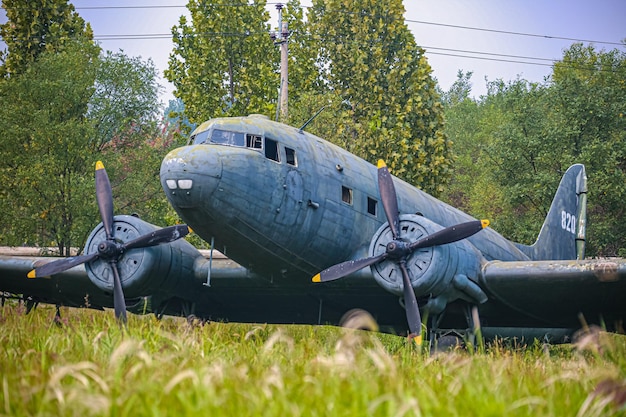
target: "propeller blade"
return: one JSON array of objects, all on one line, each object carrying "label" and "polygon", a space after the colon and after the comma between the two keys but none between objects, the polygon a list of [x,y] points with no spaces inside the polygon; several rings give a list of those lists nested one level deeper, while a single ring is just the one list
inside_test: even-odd
[{"label": "propeller blade", "polygon": [[112,191],[109,179],[103,164],[101,161],[97,161],[95,174],[96,192],[96,196],[99,209],[106,234],[107,240],[111,240],[113,237],[113,206]]},{"label": "propeller blade", "polygon": [[28,278],[36,278],[50,276],[67,270],[77,265],[88,262],[98,257],[98,252],[89,254],[66,258],[51,262],[34,269],[27,274]]},{"label": "propeller blade", "polygon": [[383,206],[394,240],[399,239],[399,217],[396,193],[392,177],[384,161],[381,158],[378,162],[378,180],[379,190]]},{"label": "propeller blade", "polygon": [[403,291],[405,308],[407,320],[409,326],[410,336],[416,345],[421,346],[422,342],[421,329],[422,326],[418,303],[411,283],[405,260],[398,263],[402,273],[403,283]]},{"label": "propeller blade", "polygon": [[117,261],[111,260],[109,264],[113,272],[114,278],[113,294],[114,302],[114,309],[116,318],[123,324],[126,324],[127,320],[126,311],[126,305],[118,269],[117,266]]},{"label": "propeller blade", "polygon": [[347,261],[330,267],[319,273],[312,278],[312,282],[326,282],[339,279],[356,272],[361,269],[374,264],[385,259],[387,256],[386,252],[380,255],[373,257]]},{"label": "propeller blade", "polygon": [[455,242],[470,237],[490,224],[488,220],[481,220],[479,221],[472,221],[448,227],[434,233],[414,242],[409,245],[409,250],[413,251],[420,248],[441,245]]},{"label": "propeller blade", "polygon": [[127,242],[123,246],[124,250],[126,250],[143,247],[149,247],[172,242],[186,236],[190,231],[187,225],[176,225],[157,230],[151,233],[146,234]]}]

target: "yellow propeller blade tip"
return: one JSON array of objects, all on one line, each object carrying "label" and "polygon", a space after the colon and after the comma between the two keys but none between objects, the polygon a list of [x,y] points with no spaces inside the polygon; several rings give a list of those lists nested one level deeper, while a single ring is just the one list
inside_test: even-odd
[{"label": "yellow propeller blade tip", "polygon": [[35,269],[31,270],[27,275],[27,277],[33,279],[31,278],[36,278],[36,273]]},{"label": "yellow propeller blade tip", "polygon": [[317,283],[321,282],[321,278],[319,273],[317,274],[312,278],[312,282],[316,282]]},{"label": "yellow propeller blade tip", "polygon": [[191,227],[188,227],[188,230],[189,234],[193,233],[193,231]]},{"label": "yellow propeller blade tip", "polygon": [[385,162],[381,159],[379,159],[377,164],[377,168],[380,169],[386,167],[386,166]]},{"label": "yellow propeller blade tip", "polygon": [[96,171],[99,170],[105,169],[104,168],[104,166],[102,162],[101,161],[97,161],[96,164]]},{"label": "yellow propeller blade tip", "polygon": [[423,346],[422,345],[423,339],[422,341],[422,336],[421,334],[413,337],[413,342],[419,347]]},{"label": "yellow propeller blade tip", "polygon": [[482,227],[485,228],[489,226],[490,225],[490,221],[486,219],[482,219],[484,220],[481,220]]}]

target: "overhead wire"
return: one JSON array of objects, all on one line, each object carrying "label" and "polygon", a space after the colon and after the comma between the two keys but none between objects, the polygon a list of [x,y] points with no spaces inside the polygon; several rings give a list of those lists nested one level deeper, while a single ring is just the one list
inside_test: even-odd
[{"label": "overhead wire", "polygon": [[[577,42],[623,46],[623,43],[614,41],[607,41],[577,38],[541,34],[503,30],[478,27],[450,24],[411,19],[404,19],[404,23],[411,23],[444,27],[467,30],[480,31],[510,35],[532,37],[547,39],[564,40]],[[104,10],[127,9],[149,9],[172,8],[186,8],[186,5],[117,5],[115,6],[75,6],[75,10]],[[214,7],[231,7],[254,6],[247,3],[230,3],[228,4],[222,4],[214,5]],[[269,2],[265,5],[273,5],[284,4],[284,2]],[[338,10],[332,12],[354,14],[351,12]],[[383,17],[381,16],[366,14],[371,17]],[[310,8],[313,6],[306,6],[302,5],[301,8]]]},{"label": "overhead wire", "polygon": [[[523,56],[477,51],[429,46],[422,46],[428,55],[434,55],[483,60],[497,62],[504,62],[530,65],[551,66],[560,59]],[[549,39],[566,40],[576,42],[583,42],[624,46],[624,44],[616,42],[581,39],[547,35],[543,35],[527,33],[440,23],[409,19],[404,19],[405,23],[421,24],[467,30],[481,31],[519,36],[525,36]],[[172,39],[174,35],[170,33],[142,33],[138,34],[116,34],[94,35],[94,41],[153,40]],[[157,9],[180,8],[186,8],[186,5],[120,5],[110,6],[75,6],[75,10]],[[216,37],[221,36],[239,36],[266,35],[266,32],[249,32],[243,33],[229,32],[198,33],[194,36]],[[251,6],[246,3],[230,3],[215,6],[226,7],[234,7]],[[276,3],[266,3],[266,5],[279,4],[284,4],[276,1]],[[309,8],[312,6],[300,6],[304,8]],[[366,14],[375,18],[376,15]],[[531,62],[527,60],[538,61],[544,62]],[[355,14],[345,11],[342,13]],[[387,19],[388,16],[381,16]]]},{"label": "overhead wire", "polygon": [[[500,62],[551,67],[556,63],[562,61],[558,59],[516,55],[448,48],[420,45],[425,51],[425,55],[435,55],[469,59],[484,60],[494,62]],[[165,39],[172,38],[173,34],[166,34],[129,35],[103,35],[95,36],[93,40],[104,41],[108,40]],[[263,31],[259,32],[251,32],[205,32],[201,33],[185,34],[185,36],[198,36],[207,38],[226,37],[267,36],[267,32]],[[599,68],[589,68],[589,70],[594,70],[615,72],[615,70]],[[305,32],[304,36],[321,41],[321,39]],[[584,69],[584,68],[577,66],[579,68]],[[294,31],[293,34],[298,33]]]}]

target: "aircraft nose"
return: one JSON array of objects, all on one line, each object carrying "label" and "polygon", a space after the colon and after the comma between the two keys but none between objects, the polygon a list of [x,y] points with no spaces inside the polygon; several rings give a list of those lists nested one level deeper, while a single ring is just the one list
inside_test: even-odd
[{"label": "aircraft nose", "polygon": [[161,184],[170,202],[174,207],[183,208],[195,207],[202,201],[208,199],[218,186],[222,172],[222,164],[218,152],[208,145],[195,145],[178,148],[168,153],[162,162],[160,173]]}]

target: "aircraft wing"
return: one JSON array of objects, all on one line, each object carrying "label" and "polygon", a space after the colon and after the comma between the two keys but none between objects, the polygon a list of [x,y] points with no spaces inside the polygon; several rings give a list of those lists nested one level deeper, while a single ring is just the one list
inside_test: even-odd
[{"label": "aircraft wing", "polygon": [[[481,285],[487,292],[490,304],[498,304],[503,305],[543,324],[547,327],[558,327],[581,328],[582,320],[595,323],[604,323],[607,327],[620,326],[626,315],[626,259],[604,259],[606,260],[560,261],[531,261],[509,262],[492,261],[485,264],[482,269]],[[499,325],[497,315],[485,314],[487,322],[482,325]]]},{"label": "aircraft wing", "polygon": [[[112,291],[104,291],[89,278],[84,263],[49,277],[27,278],[28,273],[35,268],[54,261],[66,258],[34,256],[40,250],[32,248],[14,248],[0,247],[0,292],[20,296],[38,302],[74,307],[87,307],[101,309],[105,307],[110,308],[114,306]],[[156,296],[161,303],[176,296],[180,300],[197,297],[206,287],[203,283],[211,277],[206,273],[211,262],[213,280],[240,278],[246,278],[250,276],[247,270],[216,251],[215,259],[209,260],[198,253],[198,262],[189,261],[194,267],[181,273],[181,271],[168,274],[165,279],[172,283],[169,285],[159,282],[139,295],[135,294],[132,299],[126,299],[128,311],[143,312],[143,306],[138,310],[132,307],[145,297]],[[170,308],[165,313],[176,314],[180,312]]]},{"label": "aircraft wing", "polygon": [[[355,275],[355,279],[322,288],[312,285],[308,278],[299,283],[286,278],[260,276],[220,254],[209,260],[206,252],[193,263],[193,268],[183,273],[177,273],[167,278],[171,283],[158,286],[172,288],[167,290],[155,289],[144,295],[149,299],[146,309],[145,297],[127,300],[128,311],[139,313],[151,313],[171,315],[193,315],[215,321],[321,324],[327,323],[338,324],[344,313],[353,308],[362,308],[372,312],[382,328],[391,329],[396,325],[403,325],[404,312],[396,297],[384,290],[367,274]],[[28,279],[27,274],[35,267],[61,258],[53,257],[18,256],[0,255],[0,292],[21,295],[32,301],[74,307],[113,308],[113,294],[105,293],[90,280],[83,264],[48,278]]]},{"label": "aircraft wing", "polygon": [[0,291],[15,294],[22,294],[26,297],[30,297],[34,300],[46,303],[77,307],[86,305],[95,308],[112,307],[113,301],[111,296],[105,296],[88,278],[84,265],[80,265],[49,278],[28,279],[27,275],[37,264],[54,261],[61,258],[47,257],[13,256],[0,256]]}]

